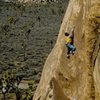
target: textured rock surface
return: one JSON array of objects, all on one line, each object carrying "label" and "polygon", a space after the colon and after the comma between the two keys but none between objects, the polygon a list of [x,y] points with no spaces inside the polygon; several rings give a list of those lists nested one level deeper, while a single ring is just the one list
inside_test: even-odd
[{"label": "textured rock surface", "polygon": [[1,0],[3,1],[10,2],[14,2],[27,3],[44,3],[49,2],[47,3],[59,1],[57,0]]},{"label": "textured rock surface", "polygon": [[[58,38],[55,46],[52,51],[48,57],[43,70],[41,80],[39,85],[33,98],[33,100],[100,100],[100,62],[100,35],[100,0],[70,0],[69,5],[68,7],[60,29]],[[75,34],[75,45],[77,49],[75,55],[73,56],[69,59],[66,58],[66,50],[64,36],[64,32],[66,31],[70,32],[72,27],[72,26],[76,25]]]}]

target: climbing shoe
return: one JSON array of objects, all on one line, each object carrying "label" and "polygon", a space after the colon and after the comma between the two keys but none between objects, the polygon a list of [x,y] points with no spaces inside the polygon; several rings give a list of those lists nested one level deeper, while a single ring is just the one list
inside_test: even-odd
[{"label": "climbing shoe", "polygon": [[67,55],[68,60],[70,57],[70,55]]},{"label": "climbing shoe", "polygon": [[73,51],[72,54],[73,56],[75,53],[75,51]]}]

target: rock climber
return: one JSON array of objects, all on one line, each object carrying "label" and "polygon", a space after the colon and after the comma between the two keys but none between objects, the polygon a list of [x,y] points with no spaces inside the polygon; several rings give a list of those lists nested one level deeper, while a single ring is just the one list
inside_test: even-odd
[{"label": "rock climber", "polygon": [[75,27],[73,27],[72,32],[70,34],[67,32],[65,32],[65,36],[66,46],[68,50],[67,53],[67,58],[70,58],[70,54],[74,54],[76,49],[74,45],[74,31]]}]

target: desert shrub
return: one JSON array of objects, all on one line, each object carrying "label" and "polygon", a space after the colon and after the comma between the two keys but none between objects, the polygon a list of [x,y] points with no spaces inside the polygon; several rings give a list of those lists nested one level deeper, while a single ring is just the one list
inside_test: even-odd
[{"label": "desert shrub", "polygon": [[56,15],[56,12],[54,8],[52,8],[51,11],[53,15]]},{"label": "desert shrub", "polygon": [[9,32],[10,30],[10,26],[8,25],[2,25],[1,28],[2,32]]},{"label": "desert shrub", "polygon": [[0,12],[1,14],[2,10],[0,7]]},{"label": "desert shrub", "polygon": [[30,82],[28,83],[29,89],[29,90],[33,90],[33,86],[34,82]]},{"label": "desert shrub", "polygon": [[8,16],[7,19],[9,24],[12,24],[14,22],[14,18],[12,16]]},{"label": "desert shrub", "polygon": [[12,72],[7,70],[8,71],[5,71],[2,75],[1,81],[2,89],[3,99],[6,100],[6,94],[12,91],[13,89],[13,93],[14,92],[16,96],[16,100],[21,100],[19,99],[20,97],[20,91],[18,87],[22,79],[22,77],[20,76],[14,76],[16,75]]},{"label": "desert shrub", "polygon": [[64,13],[64,9],[63,8],[59,8],[58,13],[60,15]]}]

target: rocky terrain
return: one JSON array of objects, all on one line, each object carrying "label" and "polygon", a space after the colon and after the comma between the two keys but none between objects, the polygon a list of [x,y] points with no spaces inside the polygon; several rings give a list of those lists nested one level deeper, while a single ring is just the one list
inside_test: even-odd
[{"label": "rocky terrain", "polygon": [[24,4],[17,4],[8,2],[0,1],[0,57],[0,76],[4,71],[9,70],[13,71],[12,72],[17,74],[19,76],[23,76],[23,79],[28,80],[33,80],[37,83],[39,82],[42,70],[45,60],[52,49],[56,41],[56,40],[60,26],[61,22],[62,24],[62,19],[64,15],[66,8],[67,2],[69,1],[62,0],[64,1],[59,2],[44,4],[30,4],[32,5],[27,4],[23,5]]},{"label": "rocky terrain", "polygon": [[[69,3],[68,7],[63,20],[59,33],[56,44],[55,45],[48,57],[45,63],[42,74],[41,80],[35,93],[33,100],[100,100],[100,9],[100,0],[70,0]],[[76,47],[76,50],[75,55],[71,55],[70,59],[67,59],[66,54],[65,38],[64,33],[66,31],[70,33],[73,26],[75,26],[75,36],[74,43]]]},{"label": "rocky terrain", "polygon": [[[1,0],[7,2],[19,3],[26,4],[24,3],[28,4],[29,3],[30,4],[35,3],[36,4],[40,3],[44,4],[49,3],[59,2],[61,0]],[[66,0],[62,0],[61,2],[65,1]]]}]

